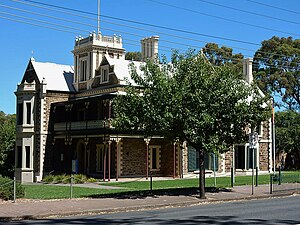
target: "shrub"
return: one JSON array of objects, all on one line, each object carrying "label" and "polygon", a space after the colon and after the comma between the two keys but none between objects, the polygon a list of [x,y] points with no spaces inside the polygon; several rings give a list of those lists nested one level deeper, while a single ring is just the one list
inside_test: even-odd
[{"label": "shrub", "polygon": [[49,176],[45,176],[42,180],[42,182],[47,183],[53,183],[55,179],[55,176],[51,175],[47,175]]},{"label": "shrub", "polygon": [[97,182],[97,179],[90,177],[92,178],[89,178],[85,181],[89,183],[93,183]]},{"label": "shrub", "polygon": [[84,183],[88,180],[87,179],[86,175],[81,174],[78,174],[74,175],[74,183]]},{"label": "shrub", "polygon": [[[49,175],[44,177],[42,181],[46,183],[70,183],[70,179],[71,177],[70,175],[62,174],[60,175]],[[76,174],[72,176],[74,177],[73,182],[74,183],[83,183],[87,182],[88,178],[87,179],[86,175],[80,174]],[[93,181],[91,177],[89,182],[95,182],[98,180],[94,179]]]},{"label": "shrub", "polygon": [[[7,200],[12,200],[13,198],[13,180],[7,177],[2,177],[0,174],[0,199]],[[24,188],[21,184],[17,182],[16,187],[16,196],[17,198],[21,198],[24,197]]]}]

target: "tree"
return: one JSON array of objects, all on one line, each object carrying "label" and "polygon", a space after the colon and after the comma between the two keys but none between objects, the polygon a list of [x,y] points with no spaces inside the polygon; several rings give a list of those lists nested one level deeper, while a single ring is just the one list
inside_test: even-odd
[{"label": "tree", "polygon": [[203,52],[211,64],[219,66],[224,65],[231,66],[235,68],[239,71],[243,70],[242,69],[242,60],[244,57],[241,53],[235,54],[233,54],[233,49],[225,46],[219,47],[218,44],[214,43],[207,43],[203,49],[202,48]]},{"label": "tree", "polygon": [[289,111],[276,112],[275,116],[276,126],[276,147],[278,151],[282,151],[287,153],[286,167],[293,168],[299,168],[300,164],[300,136],[299,137],[300,131],[300,114],[294,111],[288,110]]},{"label": "tree", "polygon": [[271,39],[263,41],[261,46],[256,52],[254,57],[254,61],[257,62],[255,71],[256,73],[256,78],[258,83],[261,88],[270,94],[278,95],[282,100],[276,104],[279,106],[283,106],[287,109],[296,110],[300,110],[300,62],[299,64],[300,56],[300,39],[296,40],[293,40],[292,37],[285,38],[283,37],[281,38],[274,36]]},{"label": "tree", "polygon": [[142,60],[142,56],[141,52],[127,52],[125,55],[125,59],[128,60],[140,61]]},{"label": "tree", "polygon": [[14,163],[14,155],[15,133],[15,126],[16,116],[14,115],[7,115],[3,112],[1,110],[0,115],[0,174],[4,176],[9,176],[11,177],[13,173]]},{"label": "tree", "polygon": [[[245,83],[241,74],[236,73],[232,68],[224,66],[212,66],[202,54],[190,51],[183,55],[173,54],[171,64],[164,60],[160,65],[156,60],[148,61],[142,69],[143,74],[138,74],[133,66],[131,73],[132,78],[138,86],[129,85],[126,95],[119,95],[115,100],[115,118],[113,123],[116,128],[127,132],[142,132],[146,135],[150,136],[159,134],[172,141],[178,138],[181,142],[185,141],[199,152],[200,177],[199,175],[200,197],[205,199],[204,181],[205,177],[204,164],[204,153],[214,152],[218,154],[227,151],[232,144],[240,142],[246,138],[246,126],[255,127],[258,122],[266,119],[268,108],[261,107],[266,100],[260,96],[257,89]],[[252,101],[249,101],[249,96],[252,96]]]}]

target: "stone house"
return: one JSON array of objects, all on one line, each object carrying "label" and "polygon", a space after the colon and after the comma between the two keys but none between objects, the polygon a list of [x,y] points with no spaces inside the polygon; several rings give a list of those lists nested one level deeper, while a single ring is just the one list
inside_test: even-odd
[{"label": "stone house", "polygon": [[[16,168],[15,172],[16,178],[22,182],[30,182],[41,181],[44,176],[50,173],[70,173],[75,172],[106,180],[115,179],[122,177],[148,177],[150,173],[155,176],[164,176],[181,177],[197,170],[197,153],[188,146],[170,142],[158,135],[147,139],[141,134],[131,135],[117,131],[111,126],[110,122],[113,115],[112,100],[117,94],[124,93],[124,88],[130,78],[129,64],[134,63],[137,69],[144,63],[125,59],[125,50],[122,46],[122,38],[118,36],[109,37],[93,33],[89,37],[76,39],[73,51],[74,59],[74,66],[37,62],[32,58],[29,62],[21,82],[17,87],[16,95],[17,99],[17,109]],[[247,172],[251,163],[249,155],[248,144],[235,145],[233,151],[220,156],[218,160],[212,160],[212,156],[207,156],[207,169],[211,170],[215,161],[218,173],[226,174],[233,165],[237,172]],[[258,131],[261,136],[255,155],[255,161],[260,171],[271,171],[271,122],[266,120],[259,127]],[[158,52],[158,35],[141,40],[142,58],[154,57]],[[245,60],[246,81],[251,82],[252,70],[251,60]]]}]

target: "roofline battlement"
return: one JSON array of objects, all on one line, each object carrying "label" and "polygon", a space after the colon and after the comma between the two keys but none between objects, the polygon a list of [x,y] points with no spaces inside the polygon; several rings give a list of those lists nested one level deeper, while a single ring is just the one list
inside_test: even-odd
[{"label": "roofline battlement", "polygon": [[114,34],[113,36],[103,36],[101,33],[101,32],[97,34],[94,32],[89,34],[89,36],[85,38],[83,38],[80,36],[75,38],[75,48],[73,49],[76,49],[89,45],[103,46],[104,47],[118,48],[122,49],[122,37]]}]

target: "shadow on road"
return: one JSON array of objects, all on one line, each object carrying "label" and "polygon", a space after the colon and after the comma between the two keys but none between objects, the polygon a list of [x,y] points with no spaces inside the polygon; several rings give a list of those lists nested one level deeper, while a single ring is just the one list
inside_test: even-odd
[{"label": "shadow on road", "polygon": [[[78,219],[74,218],[68,219],[69,218],[61,219],[38,220],[32,221],[27,221],[11,222],[10,224],[16,225],[23,224],[84,224],[88,224],[92,225],[101,224],[141,224],[145,223],[154,224],[186,224],[190,225],[197,224],[220,224],[218,225],[233,224],[296,224],[300,221],[290,220],[275,220],[253,219],[242,219],[238,217],[232,216],[194,216],[189,218],[177,219],[160,219],[153,217],[139,217],[119,219],[114,219],[92,218],[96,216],[94,216],[91,218],[82,218]],[[126,215],[123,216],[126,217]]]}]

